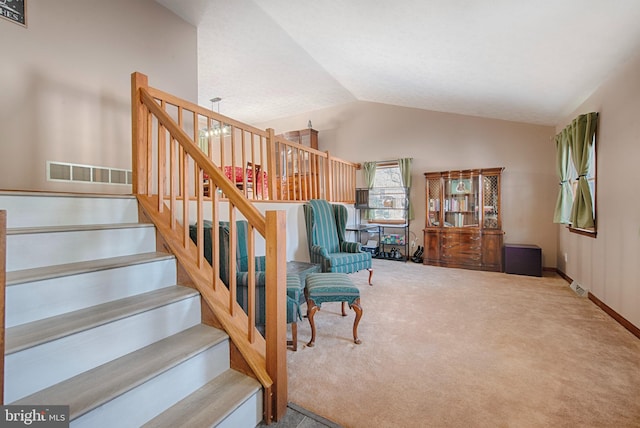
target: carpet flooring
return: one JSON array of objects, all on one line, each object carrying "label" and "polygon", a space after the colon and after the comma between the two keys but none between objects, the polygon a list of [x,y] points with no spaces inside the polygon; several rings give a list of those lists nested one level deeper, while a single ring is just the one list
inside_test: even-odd
[{"label": "carpet flooring", "polygon": [[298,324],[298,352],[288,352],[289,401],[345,427],[640,427],[640,341],[586,298],[578,297],[563,279],[551,272],[542,278],[436,267],[374,259],[373,287],[367,286],[367,271],[349,275],[360,290],[364,313],[359,328],[360,345],[354,344],[352,337],[353,311],[341,318],[339,303],[325,303],[315,317],[317,330],[315,347],[305,346],[310,337],[310,327],[306,318]]}]

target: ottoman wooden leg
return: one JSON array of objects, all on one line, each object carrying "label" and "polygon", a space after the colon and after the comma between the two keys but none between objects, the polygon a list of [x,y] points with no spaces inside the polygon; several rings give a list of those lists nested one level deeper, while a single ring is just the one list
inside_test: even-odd
[{"label": "ottoman wooden leg", "polygon": [[343,301],[342,304],[342,315],[343,317],[347,316],[346,309],[346,302]]},{"label": "ottoman wooden leg", "polygon": [[314,319],[315,314],[319,309],[318,307],[312,299],[308,299],[307,302],[308,309],[307,312],[307,316],[310,324],[311,330],[311,339],[306,346],[313,347],[314,345],[316,335],[316,331]]},{"label": "ottoman wooden leg", "polygon": [[357,330],[359,323],[360,320],[362,316],[363,312],[362,308],[360,304],[360,300],[359,298],[354,301],[354,302],[351,306],[351,307],[354,311],[356,315],[354,322],[353,329],[354,343],[357,344],[361,344],[361,340],[358,337]]},{"label": "ottoman wooden leg", "polygon": [[366,269],[369,271],[369,276],[368,283],[371,287],[372,283],[371,282],[373,273],[373,269],[371,268]]}]

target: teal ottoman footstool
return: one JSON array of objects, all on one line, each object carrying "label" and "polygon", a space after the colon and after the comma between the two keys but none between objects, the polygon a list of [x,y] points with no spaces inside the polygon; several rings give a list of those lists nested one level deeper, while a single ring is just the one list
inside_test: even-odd
[{"label": "teal ottoman footstool", "polygon": [[321,303],[332,302],[342,302],[342,315],[346,317],[345,303],[349,303],[349,307],[353,309],[356,315],[353,327],[353,335],[355,344],[360,344],[361,342],[357,334],[357,328],[363,312],[360,302],[360,294],[358,288],[356,288],[346,274],[326,272],[327,273],[311,273],[306,277],[305,295],[307,302],[307,314],[311,328],[312,337],[307,346],[314,347],[316,332],[314,320],[315,313],[320,310]]}]

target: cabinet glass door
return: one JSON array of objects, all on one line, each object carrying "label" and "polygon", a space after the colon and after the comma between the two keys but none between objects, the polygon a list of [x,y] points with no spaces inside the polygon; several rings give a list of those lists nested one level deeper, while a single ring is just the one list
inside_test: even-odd
[{"label": "cabinet glass door", "polygon": [[439,177],[434,178],[427,178],[427,227],[440,227],[440,212],[441,208],[440,206],[441,196],[440,192],[441,188],[441,181]]},{"label": "cabinet glass door", "polygon": [[488,175],[483,177],[483,227],[487,229],[498,229],[502,226],[499,223],[499,197],[498,193],[499,183],[499,176],[495,175]]},{"label": "cabinet glass door", "polygon": [[462,176],[458,177],[445,178],[444,183],[444,227],[478,227],[480,222],[479,203],[479,176]]}]

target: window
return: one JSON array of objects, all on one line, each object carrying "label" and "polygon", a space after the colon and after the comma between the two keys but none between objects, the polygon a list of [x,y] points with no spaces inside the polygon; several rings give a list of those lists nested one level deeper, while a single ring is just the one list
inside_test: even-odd
[{"label": "window", "polygon": [[399,187],[403,187],[402,176],[401,176],[399,164],[396,162],[389,162],[385,163],[377,163],[376,168],[374,183],[374,188]]},{"label": "window", "polygon": [[406,222],[406,194],[403,188],[403,181],[398,162],[378,162],[376,167],[373,190],[369,193],[370,202],[371,207],[369,217],[370,222],[391,223],[402,223]]}]

